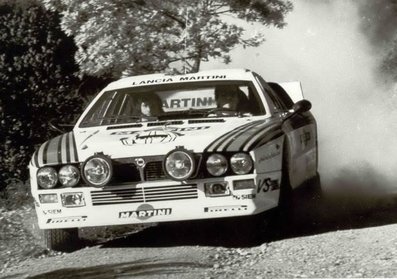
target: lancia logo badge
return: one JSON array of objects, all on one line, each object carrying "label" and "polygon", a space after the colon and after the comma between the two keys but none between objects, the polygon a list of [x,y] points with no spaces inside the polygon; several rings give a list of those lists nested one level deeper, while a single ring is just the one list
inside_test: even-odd
[{"label": "lancia logo badge", "polygon": [[146,163],[144,159],[142,158],[137,158],[136,157],[135,162],[139,167],[143,167],[145,164]]}]

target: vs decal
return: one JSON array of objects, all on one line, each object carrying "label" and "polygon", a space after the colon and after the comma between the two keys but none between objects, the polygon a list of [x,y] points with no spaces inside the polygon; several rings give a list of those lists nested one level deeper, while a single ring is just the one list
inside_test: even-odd
[{"label": "vs decal", "polygon": [[269,178],[264,178],[266,179],[259,179],[257,193],[264,192],[273,191],[279,189],[279,187],[278,180],[273,179]]}]

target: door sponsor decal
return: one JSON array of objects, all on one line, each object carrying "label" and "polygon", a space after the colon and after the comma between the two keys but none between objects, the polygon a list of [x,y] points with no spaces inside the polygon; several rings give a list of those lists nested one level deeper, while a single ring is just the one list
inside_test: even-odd
[{"label": "door sponsor decal", "polygon": [[303,149],[307,146],[311,139],[311,133],[309,132],[304,132],[304,133],[300,135],[300,142]]},{"label": "door sponsor decal", "polygon": [[125,211],[119,212],[119,218],[122,219],[135,218],[141,220],[146,220],[154,216],[162,216],[171,215],[172,213],[172,208],[164,208],[156,209],[152,206],[148,204],[143,204],[138,207],[137,210],[133,211]]},{"label": "door sponsor decal", "polygon": [[258,162],[259,164],[264,162],[265,161],[269,160],[281,154],[280,144],[275,144],[270,147],[274,149],[269,152],[260,157],[259,156]]}]

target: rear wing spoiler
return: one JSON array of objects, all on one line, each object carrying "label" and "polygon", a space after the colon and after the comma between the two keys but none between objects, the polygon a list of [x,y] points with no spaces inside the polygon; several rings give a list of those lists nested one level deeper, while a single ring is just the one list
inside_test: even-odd
[{"label": "rear wing spoiler", "polygon": [[285,82],[277,83],[286,91],[293,101],[295,103],[300,100],[304,99],[304,97],[302,89],[301,82],[297,81],[292,81],[294,82]]}]

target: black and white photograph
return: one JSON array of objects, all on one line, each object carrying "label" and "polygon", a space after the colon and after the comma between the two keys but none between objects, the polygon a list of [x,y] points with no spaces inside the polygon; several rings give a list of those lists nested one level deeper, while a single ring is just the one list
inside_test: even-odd
[{"label": "black and white photograph", "polygon": [[0,279],[145,278],[196,279],[241,278],[397,278],[397,146],[394,142],[397,138],[397,0],[0,0]]}]

